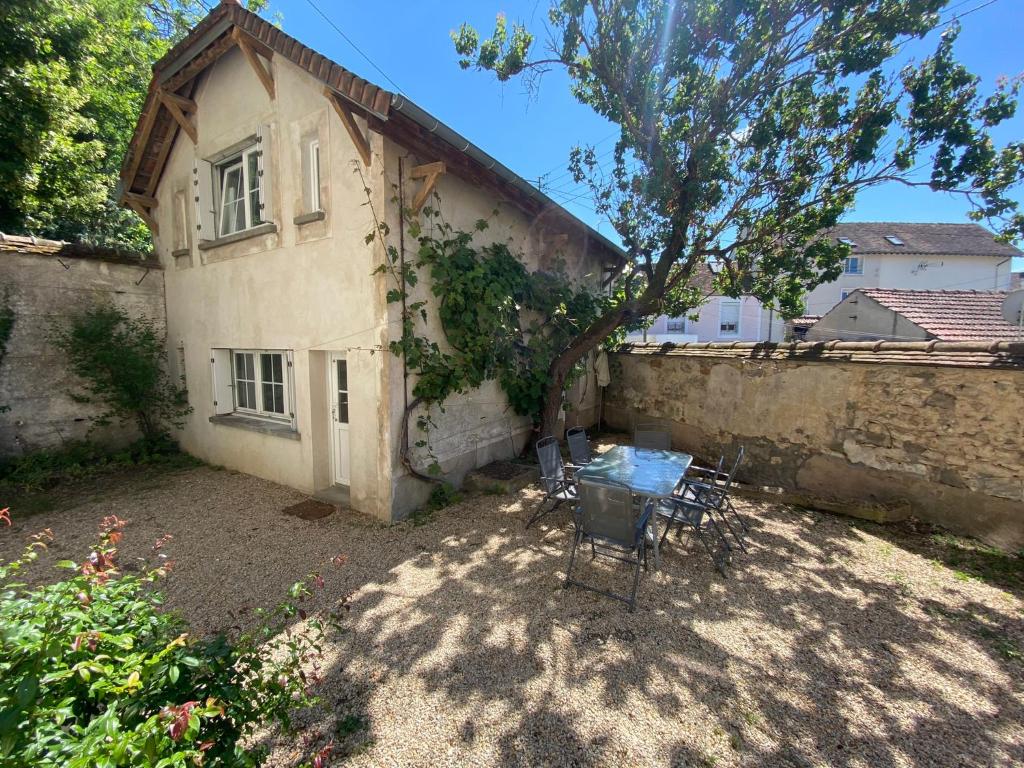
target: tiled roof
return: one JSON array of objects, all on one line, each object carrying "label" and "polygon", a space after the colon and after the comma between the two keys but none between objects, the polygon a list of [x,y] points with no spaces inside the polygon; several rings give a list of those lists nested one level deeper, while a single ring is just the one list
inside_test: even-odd
[{"label": "tiled roof", "polygon": [[804,315],[791,320],[790,323],[793,328],[800,328],[807,329],[821,319],[821,315]]},{"label": "tiled roof", "polygon": [[1015,340],[1018,336],[1018,329],[1002,318],[1002,304],[1007,292],[898,290],[894,289],[864,288],[853,292],[845,301],[849,302],[859,293],[898,313],[938,339],[946,341],[984,341],[996,339]]},{"label": "tiled roof", "polygon": [[150,268],[160,268],[159,262],[150,256],[146,256],[132,251],[102,246],[45,239],[30,236],[8,235],[0,232],[0,254],[16,253],[59,258],[81,258],[144,266]]},{"label": "tiled roof", "polygon": [[[839,224],[825,232],[832,239],[845,238],[857,244],[852,250],[854,254],[965,255],[995,257],[1008,257],[1024,255],[1020,250],[1008,244],[996,242],[992,233],[979,225],[972,223],[953,224],[943,223],[852,222]],[[896,245],[886,237],[895,238],[904,245]]]},{"label": "tiled roof", "polygon": [[695,342],[676,344],[627,344],[619,349],[619,353],[649,356],[691,356],[709,358],[764,360],[789,360],[801,362],[863,363],[1024,370],[1024,343],[1005,341],[977,342],[948,342],[934,340],[921,342],[889,341],[850,342],[844,341],[773,343],[734,342],[728,343]]}]

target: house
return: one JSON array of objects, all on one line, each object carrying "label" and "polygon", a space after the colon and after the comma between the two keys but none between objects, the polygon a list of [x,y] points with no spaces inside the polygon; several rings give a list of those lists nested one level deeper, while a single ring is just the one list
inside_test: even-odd
[{"label": "house", "polygon": [[925,291],[858,288],[851,293],[806,331],[806,341],[834,340],[861,341],[879,340],[908,341],[926,340],[965,341],[1019,340],[1019,329],[1003,319],[1002,304],[1008,293],[999,291],[944,290]]},{"label": "house", "polygon": [[759,303],[754,297],[746,296],[739,300],[713,295],[701,309],[699,322],[689,324],[682,318],[658,318],[652,328],[682,327],[693,335],[684,340],[701,341],[781,341],[786,334],[797,338],[810,324],[809,318],[819,318],[859,287],[922,290],[1009,290],[1012,282],[1012,258],[1023,254],[1017,248],[996,241],[992,233],[977,224],[874,222],[840,223],[823,234],[850,247],[850,254],[843,264],[843,273],[834,281],[822,284],[807,293],[805,315],[787,329],[776,311]]},{"label": "house", "polygon": [[[623,252],[493,158],[406,98],[365,81],[233,2],[222,2],[154,66],[152,83],[122,168],[123,202],[140,213],[153,232],[156,253],[165,269],[169,355],[186,381],[193,411],[180,437],[183,447],[200,458],[342,502],[389,522],[423,502],[431,487],[411,474],[401,456],[408,440],[410,463],[420,471],[436,459],[444,476],[457,483],[468,470],[518,453],[531,433],[531,420],[514,415],[497,383],[491,382],[433,411],[428,446],[421,446],[415,418],[406,434],[406,408],[414,382],[388,344],[400,336],[400,307],[385,300],[394,280],[377,269],[388,261],[386,246],[402,246],[400,204],[419,213],[429,199],[455,228],[472,231],[479,218],[491,221],[484,243],[509,242],[529,268],[553,270],[560,264],[571,278],[598,291],[624,259]],[[569,422],[586,424],[596,419],[598,390],[592,374],[582,378],[569,398]],[[427,320],[432,341],[446,343],[435,311]],[[391,228],[387,243],[368,237],[380,223]],[[424,279],[409,300],[433,299]]]}]

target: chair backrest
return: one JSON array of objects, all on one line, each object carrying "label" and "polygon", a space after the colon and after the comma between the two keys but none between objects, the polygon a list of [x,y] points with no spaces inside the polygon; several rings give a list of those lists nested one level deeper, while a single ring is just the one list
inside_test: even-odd
[{"label": "chair backrest", "polygon": [[592,460],[592,455],[588,439],[584,427],[574,427],[566,432],[566,437],[569,448],[572,463],[578,466],[584,465],[588,463]]},{"label": "chair backrest", "polygon": [[559,446],[556,438],[552,436],[542,438],[536,444],[536,450],[541,472],[542,481],[549,492],[556,491],[565,479],[564,468]]},{"label": "chair backrest", "polygon": [[634,445],[638,448],[665,450],[670,450],[671,446],[671,436],[669,430],[663,425],[655,423],[642,423],[636,425],[634,436]]},{"label": "chair backrest", "polygon": [[[732,467],[729,473],[725,478],[724,490],[728,491],[730,485],[735,481],[737,471],[742,462],[745,454],[745,449],[742,445],[738,451]],[[720,459],[720,466],[722,462]]]},{"label": "chair backrest", "polygon": [[631,547],[635,545],[637,538],[636,526],[639,518],[638,506],[633,504],[632,493],[627,486],[609,481],[595,481],[581,478],[579,484],[579,502],[577,522],[585,535],[598,537],[622,546]]}]

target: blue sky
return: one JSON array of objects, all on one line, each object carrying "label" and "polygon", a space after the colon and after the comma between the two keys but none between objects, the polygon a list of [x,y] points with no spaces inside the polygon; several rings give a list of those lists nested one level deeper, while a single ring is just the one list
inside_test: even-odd
[{"label": "blue sky", "polygon": [[[604,234],[618,241],[610,225],[594,212],[588,195],[572,181],[565,168],[573,144],[595,144],[599,155],[611,151],[616,133],[611,125],[572,98],[565,75],[555,70],[544,76],[536,93],[528,94],[521,80],[499,85],[491,74],[461,70],[448,34],[466,20],[485,33],[492,28],[496,12],[505,12],[509,19],[523,21],[543,40],[548,0],[401,0],[388,3],[359,0],[312,0],[349,40],[320,16],[308,0],[273,0],[272,9],[280,13],[283,30],[366,78],[390,90],[398,90],[531,182],[547,173],[546,192]],[[985,91],[993,89],[997,77],[1024,73],[1024,57],[1020,53],[1024,32],[1024,0],[950,0],[944,19],[965,13],[957,49],[959,58],[981,77]],[[895,184],[863,192],[849,220],[966,222],[967,204],[949,196]],[[997,138],[1003,142],[1024,135],[1024,113],[1000,128]],[[905,46],[903,56],[920,58],[934,49],[935,37]],[[1024,259],[1017,259],[1015,269],[1024,269]]]}]

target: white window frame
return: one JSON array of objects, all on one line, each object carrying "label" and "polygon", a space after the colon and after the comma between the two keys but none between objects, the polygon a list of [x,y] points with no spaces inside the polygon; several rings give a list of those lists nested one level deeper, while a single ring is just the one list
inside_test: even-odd
[{"label": "white window frame", "polygon": [[[719,304],[719,312],[718,333],[719,337],[735,337],[740,336],[742,308],[742,300],[729,298],[727,299],[720,299]],[[735,331],[730,331],[723,330],[723,318],[724,310],[727,306],[731,307],[736,306],[736,314]]]},{"label": "white window frame", "polygon": [[674,318],[668,317],[666,323],[666,333],[675,333],[686,334],[686,325],[687,321],[685,317],[679,318]]},{"label": "white window frame", "polygon": [[[229,352],[231,383],[233,398],[234,412],[252,417],[287,423],[292,421],[293,415],[289,370],[289,357],[286,350],[268,349],[241,349],[231,348]],[[262,354],[278,355],[281,359],[282,382],[265,382],[282,386],[283,412],[267,410],[263,399]],[[242,381],[253,381],[255,390],[254,407],[239,406],[238,387],[239,380],[236,364],[236,355],[252,355],[253,365],[253,379],[242,379]]]},{"label": "white window frame", "polygon": [[320,155],[320,143],[318,137],[309,142],[310,194],[310,198],[311,212],[317,212],[322,210],[321,190]]},{"label": "white window frame", "polygon": [[841,289],[840,294],[840,302],[845,300],[852,292],[852,290]]},{"label": "white window frame", "polygon": [[[258,143],[254,143],[239,152],[213,165],[214,186],[217,191],[217,204],[215,208],[217,236],[224,237],[246,231],[262,224],[263,188],[259,175],[261,163],[260,159],[261,151]],[[242,178],[244,220],[242,228],[225,230],[225,197],[227,177],[236,167],[240,170]],[[252,207],[252,192],[256,193],[258,204],[254,218]],[[255,178],[251,167],[255,165]]]},{"label": "white window frame", "polygon": [[[844,264],[844,274],[851,275],[863,275],[863,260],[858,256],[851,256],[846,257]],[[851,262],[855,265],[851,269]]]}]

